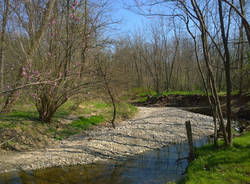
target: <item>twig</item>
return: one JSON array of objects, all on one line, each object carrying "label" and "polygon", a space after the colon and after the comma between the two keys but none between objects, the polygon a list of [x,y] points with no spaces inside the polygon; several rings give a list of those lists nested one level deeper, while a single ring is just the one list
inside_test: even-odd
[{"label": "twig", "polygon": [[10,141],[14,139],[14,137],[0,144],[0,146],[1,146]]}]

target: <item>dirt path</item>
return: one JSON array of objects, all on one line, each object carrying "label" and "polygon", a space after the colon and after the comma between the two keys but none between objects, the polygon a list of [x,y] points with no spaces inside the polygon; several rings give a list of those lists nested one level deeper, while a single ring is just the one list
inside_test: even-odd
[{"label": "dirt path", "polygon": [[210,117],[181,110],[173,107],[151,108],[139,107],[139,114],[133,119],[121,122],[116,129],[105,127],[99,127],[94,130],[84,132],[67,140],[62,141],[50,148],[43,150],[38,150],[30,152],[12,153],[0,153],[0,173],[5,172],[14,171],[20,169],[26,170],[42,168],[65,165],[70,165],[91,163],[99,161],[104,161],[110,159],[119,159],[142,153],[148,150],[162,147],[172,143],[176,143],[186,140],[185,123],[186,120],[191,120],[194,138],[199,138],[213,133],[213,127],[212,118]]}]

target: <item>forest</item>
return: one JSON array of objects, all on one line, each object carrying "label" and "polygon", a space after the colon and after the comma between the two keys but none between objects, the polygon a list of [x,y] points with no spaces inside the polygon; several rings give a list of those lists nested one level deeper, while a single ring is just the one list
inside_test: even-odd
[{"label": "forest", "polygon": [[[78,128],[86,130],[89,124],[94,125],[104,121],[110,123],[114,129],[123,120],[133,117],[139,110],[133,105],[147,102],[153,98],[166,97],[170,95],[191,95],[206,96],[207,106],[213,119],[214,133],[214,144],[218,146],[218,136],[222,139],[225,145],[229,147],[233,146],[233,127],[235,103],[238,109],[244,106],[245,114],[250,113],[250,28],[249,24],[250,14],[250,0],[206,0],[202,1],[192,0],[133,0],[120,2],[125,9],[150,21],[122,35],[117,29],[123,20],[113,17],[115,6],[113,0],[0,0],[0,136],[0,147],[17,150],[23,149],[10,144],[16,139],[9,129],[20,126],[19,122],[29,121],[28,129],[32,127],[45,129],[46,134],[60,140],[72,135],[79,133]],[[69,117],[74,119],[72,125],[65,125],[59,122],[62,117]],[[36,135],[27,135],[33,139]]]}]

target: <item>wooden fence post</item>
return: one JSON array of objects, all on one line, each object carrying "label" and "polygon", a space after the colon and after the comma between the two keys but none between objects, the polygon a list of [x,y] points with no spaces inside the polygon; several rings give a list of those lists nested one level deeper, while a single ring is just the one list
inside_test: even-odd
[{"label": "wooden fence post", "polygon": [[191,125],[190,121],[187,121],[185,122],[187,135],[189,147],[190,153],[189,152],[189,157],[191,161],[194,160],[195,156],[194,146],[193,145],[192,132]]}]

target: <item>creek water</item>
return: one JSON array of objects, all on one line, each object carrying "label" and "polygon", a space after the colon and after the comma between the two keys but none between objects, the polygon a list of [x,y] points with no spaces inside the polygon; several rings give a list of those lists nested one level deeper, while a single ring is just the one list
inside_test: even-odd
[{"label": "creek water", "polygon": [[[50,168],[31,171],[23,171],[12,173],[8,173],[0,175],[0,184],[165,184],[171,181],[177,181],[184,177],[184,174],[188,165],[187,156],[188,158],[189,148],[187,143],[183,142],[184,143],[175,144],[164,147],[160,149],[149,151],[143,154],[124,160],[105,162],[79,166],[61,167]],[[199,147],[208,143],[210,139],[207,137],[194,141],[195,147]]]}]

